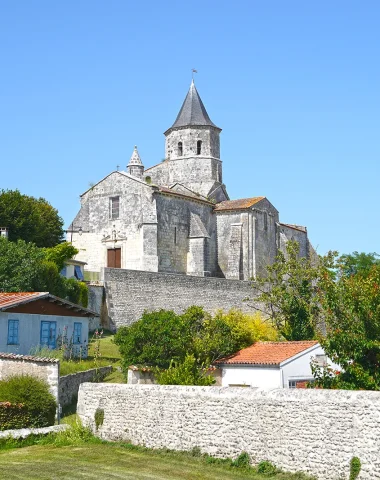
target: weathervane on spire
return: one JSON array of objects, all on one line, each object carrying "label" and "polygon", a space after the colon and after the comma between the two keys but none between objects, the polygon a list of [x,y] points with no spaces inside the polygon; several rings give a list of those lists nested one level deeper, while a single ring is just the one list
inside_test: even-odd
[{"label": "weathervane on spire", "polygon": [[196,69],[192,68],[192,80],[194,80],[194,73],[198,73]]}]

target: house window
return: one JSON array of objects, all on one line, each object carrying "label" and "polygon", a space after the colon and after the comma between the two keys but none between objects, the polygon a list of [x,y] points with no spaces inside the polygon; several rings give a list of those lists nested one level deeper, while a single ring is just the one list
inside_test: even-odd
[{"label": "house window", "polygon": [[42,321],[41,324],[41,331],[40,342],[41,346],[47,346],[48,348],[55,349],[56,347],[56,322],[50,321]]},{"label": "house window", "polygon": [[19,338],[18,334],[19,328],[19,320],[8,320],[8,342],[7,340],[8,345],[18,345],[19,343]]},{"label": "house window", "polygon": [[201,154],[202,146],[202,142],[203,141],[199,140],[197,142],[197,155],[200,155]]},{"label": "house window", "polygon": [[110,218],[113,219],[118,219],[119,217],[119,207],[120,203],[119,201],[119,197],[111,197],[110,200]]},{"label": "house window", "polygon": [[315,356],[315,362],[318,366],[323,367],[327,366],[328,364],[327,360],[327,356],[324,354],[320,354]]},{"label": "house window", "polygon": [[75,265],[74,268],[74,275],[77,280],[82,281],[84,280],[84,277],[81,269],[79,265]]},{"label": "house window", "polygon": [[79,323],[75,322],[74,324],[73,343],[76,344],[81,344],[82,342],[82,323]]},{"label": "house window", "polygon": [[183,154],[183,146],[182,142],[178,142],[178,156],[182,156]]},{"label": "house window", "polygon": [[298,378],[294,379],[288,380],[288,385],[289,389],[304,388],[308,384],[306,383],[310,383],[314,381],[314,378]]}]

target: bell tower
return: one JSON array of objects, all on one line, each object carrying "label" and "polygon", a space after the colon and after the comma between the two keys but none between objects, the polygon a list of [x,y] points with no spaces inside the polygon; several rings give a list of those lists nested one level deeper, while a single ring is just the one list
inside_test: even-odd
[{"label": "bell tower", "polygon": [[221,129],[212,122],[200,97],[193,80],[190,88],[174,123],[164,134],[166,138],[165,147],[165,160],[169,165],[171,183],[177,182],[206,197],[210,197],[212,192],[222,186],[222,163],[220,159],[220,135]]}]

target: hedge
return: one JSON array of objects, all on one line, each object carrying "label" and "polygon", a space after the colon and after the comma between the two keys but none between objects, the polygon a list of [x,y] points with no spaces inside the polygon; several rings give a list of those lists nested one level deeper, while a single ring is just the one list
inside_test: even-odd
[{"label": "hedge", "polygon": [[30,418],[28,410],[23,404],[13,404],[9,402],[0,402],[0,431],[12,429],[18,429],[23,428],[30,423]]},{"label": "hedge", "polygon": [[7,425],[13,422],[17,412],[16,408],[19,408],[19,413],[20,419],[18,423],[18,428],[26,427],[44,427],[54,425],[57,404],[49,389],[48,383],[29,375],[21,375],[19,376],[13,376],[0,381],[0,402],[6,402],[12,405],[11,407],[5,407],[1,410],[3,415],[0,420],[0,430],[4,430],[3,423]]}]

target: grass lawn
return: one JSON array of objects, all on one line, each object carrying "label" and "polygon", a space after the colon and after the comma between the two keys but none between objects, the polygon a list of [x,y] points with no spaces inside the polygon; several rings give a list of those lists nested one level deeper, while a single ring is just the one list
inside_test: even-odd
[{"label": "grass lawn", "polygon": [[100,354],[96,360],[96,364],[94,356],[97,343],[93,337],[90,341],[89,344],[88,358],[83,360],[72,359],[71,361],[65,360],[61,361],[60,368],[60,372],[61,376],[86,370],[93,368],[97,365],[98,367],[110,365],[114,366],[114,371],[104,379],[105,382],[114,383],[124,383],[125,381],[123,375],[119,370],[121,357],[118,347],[113,342],[114,335],[109,332],[105,332],[99,342],[99,350]]},{"label": "grass lawn", "polygon": [[[92,479],[129,479],[138,480],[142,479],[171,480],[177,479],[186,480],[227,480],[250,479],[263,480],[269,477],[255,473],[253,469],[247,470],[207,462],[207,458],[201,457],[192,457],[186,453],[151,451],[118,444],[104,443],[72,446],[37,445],[0,451],[0,475],[2,479],[15,480]],[[294,480],[311,478],[300,474],[279,473],[269,478],[276,480]]]}]

